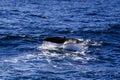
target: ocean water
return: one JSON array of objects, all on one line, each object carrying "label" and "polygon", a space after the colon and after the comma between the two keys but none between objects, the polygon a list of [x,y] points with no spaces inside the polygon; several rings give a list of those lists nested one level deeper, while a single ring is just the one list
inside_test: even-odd
[{"label": "ocean water", "polygon": [[[0,80],[120,80],[120,0],[0,0]],[[78,39],[84,41],[80,45],[76,44],[77,45],[62,45],[61,49],[59,44],[47,43],[43,42],[44,37],[45,38],[49,36],[63,36]],[[71,47],[68,49],[64,48],[66,47]]]}]

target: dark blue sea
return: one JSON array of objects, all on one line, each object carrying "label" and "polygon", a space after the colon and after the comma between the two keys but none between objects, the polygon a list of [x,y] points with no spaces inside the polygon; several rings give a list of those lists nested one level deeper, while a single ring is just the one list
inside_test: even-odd
[{"label": "dark blue sea", "polygon": [[[120,80],[120,0],[0,0],[0,80]],[[49,47],[55,46],[51,43],[43,43],[43,39],[49,36],[56,36],[72,38],[78,39],[83,41],[77,48],[79,47],[79,50],[71,50],[62,48],[62,49],[58,47],[54,49]],[[74,49],[74,45],[70,45],[73,47]]]}]

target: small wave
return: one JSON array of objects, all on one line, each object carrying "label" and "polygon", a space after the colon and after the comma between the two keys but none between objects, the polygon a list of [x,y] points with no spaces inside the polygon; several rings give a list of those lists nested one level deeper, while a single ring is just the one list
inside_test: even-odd
[{"label": "small wave", "polygon": [[44,19],[48,19],[48,16],[46,16],[39,14],[30,14],[30,16],[36,17]]},{"label": "small wave", "polygon": [[120,32],[119,33],[120,29],[120,24],[109,24],[108,32],[111,33],[119,34]]},{"label": "small wave", "polygon": [[106,33],[113,34],[119,34],[120,32],[119,33],[120,29],[120,24],[111,24],[107,25],[103,28],[94,28],[96,29],[85,28],[81,31],[89,33],[102,34],[100,33],[104,34],[102,33],[108,34]]},{"label": "small wave", "polygon": [[29,37],[26,35],[7,35],[3,37],[2,40],[9,40],[16,39],[25,38]]},{"label": "small wave", "polygon": [[99,14],[96,12],[90,12],[85,15],[91,16],[95,16]]}]

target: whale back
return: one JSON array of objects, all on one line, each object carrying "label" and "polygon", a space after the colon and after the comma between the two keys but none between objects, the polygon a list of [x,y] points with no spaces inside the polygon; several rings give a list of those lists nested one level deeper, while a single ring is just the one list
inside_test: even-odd
[{"label": "whale back", "polygon": [[59,43],[63,44],[66,40],[65,38],[59,37],[48,37],[43,40],[46,41],[55,43]]},{"label": "whale back", "polygon": [[44,39],[44,41],[53,42],[53,43],[66,44],[79,43],[81,42],[77,39],[72,38],[60,37],[48,37]]}]

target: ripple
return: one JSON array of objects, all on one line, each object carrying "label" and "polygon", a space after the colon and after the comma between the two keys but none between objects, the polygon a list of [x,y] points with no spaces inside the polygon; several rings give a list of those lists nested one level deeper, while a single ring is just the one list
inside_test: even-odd
[{"label": "ripple", "polygon": [[46,16],[44,16],[40,14],[31,14],[30,16],[36,17],[44,19],[48,19],[48,17]]}]

